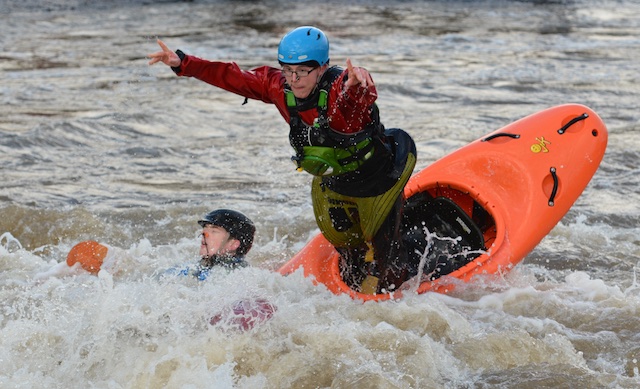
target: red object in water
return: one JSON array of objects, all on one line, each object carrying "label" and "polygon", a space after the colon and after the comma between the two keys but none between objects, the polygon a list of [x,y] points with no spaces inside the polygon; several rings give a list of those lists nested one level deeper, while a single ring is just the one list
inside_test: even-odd
[{"label": "red object in water", "polygon": [[257,325],[267,321],[271,318],[277,309],[277,307],[264,298],[248,300],[240,300],[235,302],[231,305],[226,307],[219,313],[210,319],[210,325],[220,325],[229,328],[245,331],[252,329]]},{"label": "red object in water", "polygon": [[105,246],[95,241],[83,241],[74,246],[70,251],[67,257],[67,261],[68,266],[72,266],[77,262],[81,263],[82,268],[94,274],[98,273],[108,252],[108,248]]}]

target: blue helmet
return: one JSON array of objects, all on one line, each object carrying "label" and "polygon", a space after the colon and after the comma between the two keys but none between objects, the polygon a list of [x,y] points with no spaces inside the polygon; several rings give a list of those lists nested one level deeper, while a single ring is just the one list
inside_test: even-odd
[{"label": "blue helmet", "polygon": [[329,62],[329,43],[327,37],[320,29],[310,26],[303,26],[295,29],[286,34],[282,39],[278,48],[278,62],[285,64],[301,64],[313,61],[317,62],[318,66],[323,66]]}]

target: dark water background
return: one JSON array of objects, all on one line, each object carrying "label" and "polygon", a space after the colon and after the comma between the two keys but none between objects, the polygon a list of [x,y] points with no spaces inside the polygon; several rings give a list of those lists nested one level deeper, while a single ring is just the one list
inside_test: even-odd
[{"label": "dark water background", "polygon": [[[0,387],[95,387],[99,388],[218,387],[451,388],[636,387],[640,384],[639,293],[636,274],[640,261],[639,219],[640,99],[640,4],[634,1],[359,1],[344,5],[334,2],[248,1],[32,1],[0,3],[0,290],[3,303],[0,319]],[[409,296],[400,302],[358,304],[343,296],[334,296],[297,276],[282,278],[272,272],[303,246],[316,230],[309,198],[309,177],[293,171],[286,125],[273,107],[223,92],[198,81],[176,77],[166,66],[147,67],[146,54],[156,51],[155,38],[161,38],[171,47],[209,59],[236,60],[243,68],[275,63],[276,46],[284,32],[304,23],[323,27],[332,44],[331,62],[342,65],[347,58],[371,71],[379,91],[383,123],[410,131],[418,146],[418,169],[482,135],[544,108],[565,103],[585,104],[601,115],[610,132],[608,149],[598,173],[565,218],[518,267],[499,281],[462,286],[454,295]],[[253,268],[197,285],[186,280],[160,283],[152,275],[169,266],[196,261],[198,246],[196,219],[209,209],[229,206],[251,215],[259,230],[249,259]],[[37,279],[62,260],[75,242],[96,238],[120,254],[118,272]],[[280,309],[268,324],[243,335],[208,326],[209,314],[235,299],[258,295],[270,298]]]}]

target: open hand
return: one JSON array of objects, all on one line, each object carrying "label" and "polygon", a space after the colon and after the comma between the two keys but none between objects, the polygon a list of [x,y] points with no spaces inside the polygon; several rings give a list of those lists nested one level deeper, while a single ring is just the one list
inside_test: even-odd
[{"label": "open hand", "polygon": [[181,65],[181,60],[176,53],[171,50],[159,39],[157,39],[157,43],[158,43],[162,50],[158,52],[148,55],[148,58],[151,58],[148,65],[152,65],[158,62],[161,62],[169,66],[173,67],[177,67]]}]

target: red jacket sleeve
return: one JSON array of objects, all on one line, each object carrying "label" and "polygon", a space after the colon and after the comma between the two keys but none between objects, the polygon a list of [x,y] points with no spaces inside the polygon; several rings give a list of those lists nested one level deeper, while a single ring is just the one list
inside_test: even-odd
[{"label": "red jacket sleeve", "polygon": [[[288,123],[289,115],[284,96],[284,88],[285,80],[280,69],[267,66],[258,67],[248,71],[241,69],[236,63],[228,62],[209,61],[193,56],[186,55],[177,74],[179,76],[193,77],[220,88],[247,98],[259,100],[271,104],[275,104],[282,116]],[[358,85],[344,91],[344,83],[347,72],[346,69],[334,82],[329,93],[329,99],[328,114],[330,125],[334,130],[344,133],[353,133],[361,131],[371,120],[371,107],[377,98],[377,92],[374,85],[370,85],[365,88]],[[299,113],[304,122],[311,124],[317,116],[316,108]]]},{"label": "red jacket sleeve", "polygon": [[371,110],[373,105],[378,97],[375,85],[369,85],[365,88],[359,85],[344,90],[344,84],[347,71],[346,68],[337,80],[333,84],[330,92],[329,101],[328,113],[330,125],[335,130],[345,133],[354,133],[363,130],[365,126],[371,122]]},{"label": "red jacket sleeve", "polygon": [[284,78],[280,69],[267,66],[258,67],[250,70],[243,70],[234,62],[209,61],[193,56],[186,55],[182,61],[180,69],[177,73],[178,76],[192,77],[228,91],[250,99],[258,100],[275,105],[288,123],[289,116],[284,97]]}]

